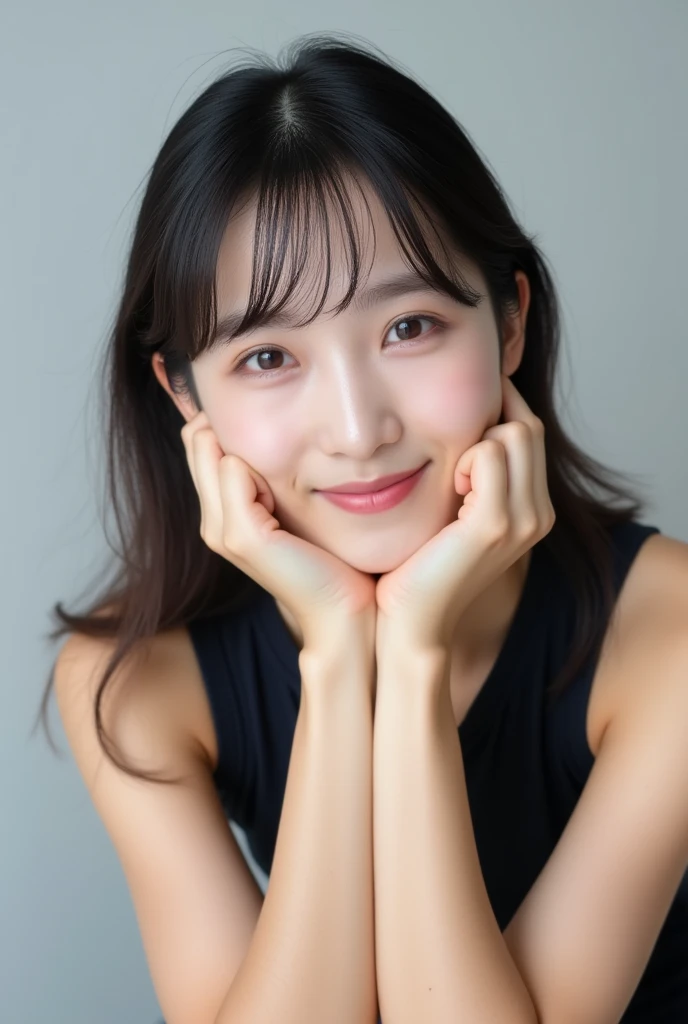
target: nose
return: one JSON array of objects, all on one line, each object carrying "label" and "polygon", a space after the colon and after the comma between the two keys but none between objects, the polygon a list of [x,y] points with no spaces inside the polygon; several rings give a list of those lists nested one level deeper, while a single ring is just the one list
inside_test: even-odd
[{"label": "nose", "polygon": [[320,434],[319,443],[321,449],[329,454],[344,454],[354,463],[365,464],[380,445],[397,442],[401,432],[401,424],[394,399],[389,389],[369,367],[350,357],[334,356],[322,371],[316,384],[317,398],[316,420]]}]

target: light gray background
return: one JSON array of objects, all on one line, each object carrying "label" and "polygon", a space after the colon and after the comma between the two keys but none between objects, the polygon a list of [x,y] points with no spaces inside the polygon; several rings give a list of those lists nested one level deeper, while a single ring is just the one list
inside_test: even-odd
[{"label": "light gray background", "polygon": [[[565,421],[580,444],[616,468],[635,473],[653,501],[647,520],[678,539],[688,540],[686,259],[688,155],[688,4],[683,0],[561,0],[392,2],[336,4],[319,1],[237,3],[67,0],[12,4],[5,0],[0,17],[2,371],[2,714],[0,718],[0,986],[3,1019],[18,1024],[154,1024],[159,1015],[123,873],[71,759],[57,760],[42,739],[27,736],[54,650],[44,641],[48,609],[58,598],[70,603],[101,565],[106,549],[97,509],[102,453],[89,443],[99,411],[89,399],[94,367],[116,299],[139,186],[168,129],[228,59],[218,51],[246,44],[276,54],[281,44],[307,31],[345,29],[370,40],[404,63],[460,120],[492,165],[528,231],[535,231],[555,270],[563,306],[565,338],[561,402]],[[54,734],[67,750],[53,705]]]}]

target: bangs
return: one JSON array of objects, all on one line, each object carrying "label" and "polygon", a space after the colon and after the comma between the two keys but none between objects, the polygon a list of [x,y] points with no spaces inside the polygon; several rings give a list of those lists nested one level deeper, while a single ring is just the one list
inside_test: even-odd
[{"label": "bangs", "polygon": [[[327,314],[337,315],[349,306],[357,292],[362,272],[362,241],[349,189],[356,187],[362,197],[373,235],[373,259],[375,250],[373,219],[368,200],[359,178],[360,169],[348,163],[319,163],[312,152],[301,154],[291,150],[267,166],[258,190],[244,192],[246,199],[257,196],[250,290],[247,309],[218,323],[215,266],[209,281],[208,298],[189,351],[191,359],[250,331],[269,326],[286,329],[303,328],[321,315],[331,284],[333,237],[339,247],[343,243],[344,257],[338,250],[350,278],[344,296]],[[457,242],[451,240],[445,226],[397,176],[383,169],[380,176],[363,173],[386,213],[407,266],[419,277],[419,286],[425,285],[468,307],[476,307],[483,297],[462,276],[459,263],[465,256]],[[300,294],[305,276],[316,285],[304,294]]]}]

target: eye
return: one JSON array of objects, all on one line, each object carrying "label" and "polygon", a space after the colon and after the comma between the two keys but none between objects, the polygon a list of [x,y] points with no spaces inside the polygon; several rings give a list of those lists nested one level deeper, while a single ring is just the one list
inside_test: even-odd
[{"label": "eye", "polygon": [[[235,372],[244,367],[250,359],[257,357],[266,353],[276,353],[284,357],[285,353],[281,350],[272,346],[264,346],[249,353],[240,359],[235,368]],[[265,376],[269,376],[279,371],[280,367],[262,368],[265,372],[253,372],[247,375],[257,378]]]},{"label": "eye", "polygon": [[[398,330],[403,334],[418,334],[413,325],[425,321],[433,325],[432,329],[421,334],[418,341],[422,342],[429,335],[434,333],[434,329],[445,327],[444,323],[436,317],[415,314],[404,316],[393,323],[389,330]],[[263,346],[249,352],[240,359],[233,372],[237,372],[245,367],[251,359],[269,353],[275,353],[284,357],[285,353],[280,349],[273,346]],[[279,373],[282,367],[262,367],[260,372],[252,372],[243,375],[257,379],[273,376]],[[417,344],[416,338],[404,337],[398,344],[402,347],[409,344]]]},{"label": "eye", "polygon": [[[395,330],[401,327],[403,333],[409,333],[409,326],[424,321],[431,323],[435,327],[440,327],[444,326],[440,320],[434,317],[419,315],[408,315],[398,320],[391,326],[390,330]],[[403,341],[415,341],[415,338],[402,338]],[[433,331],[424,333],[423,338],[429,333],[433,333]],[[410,333],[414,333],[412,328]]]}]

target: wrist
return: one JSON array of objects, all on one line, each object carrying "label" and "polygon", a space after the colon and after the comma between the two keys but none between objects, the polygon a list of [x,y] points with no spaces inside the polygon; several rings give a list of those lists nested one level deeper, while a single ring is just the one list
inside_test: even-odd
[{"label": "wrist", "polygon": [[431,660],[445,658],[452,649],[459,613],[454,601],[451,621],[448,616],[443,621],[431,623],[425,620],[432,617],[416,613],[412,616],[388,614],[378,611],[376,626],[376,646],[383,651],[394,649],[398,647],[412,656],[426,657]]},{"label": "wrist", "polygon": [[438,639],[431,641],[422,641],[410,635],[408,630],[400,627],[393,620],[387,619],[383,614],[378,614],[376,624],[375,645],[378,662],[395,660],[403,665],[408,661],[413,663],[428,664],[441,663],[449,657],[449,645]]},{"label": "wrist", "polygon": [[375,609],[366,608],[359,611],[350,613],[343,612],[322,614],[304,623],[302,629],[302,651],[317,653],[326,656],[339,656],[353,645],[354,649],[368,649],[373,653],[375,644],[375,624],[376,620]]},{"label": "wrist", "polygon": [[338,685],[370,689],[374,686],[375,668],[375,631],[374,622],[349,620],[346,624],[336,623],[323,627],[314,638],[307,640],[299,653],[298,660],[303,685],[308,686],[312,680],[315,687],[319,686],[318,679],[336,680]]},{"label": "wrist", "polygon": [[406,684],[415,688],[420,687],[434,689],[440,688],[448,678],[451,661],[449,651],[443,646],[419,646],[400,639],[391,633],[378,634],[376,640],[376,659],[378,687],[386,686],[388,679],[391,686],[402,687]]}]

